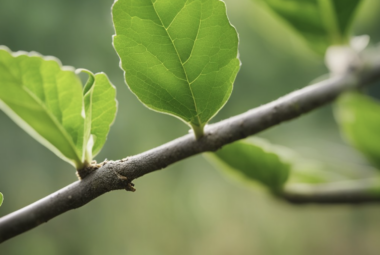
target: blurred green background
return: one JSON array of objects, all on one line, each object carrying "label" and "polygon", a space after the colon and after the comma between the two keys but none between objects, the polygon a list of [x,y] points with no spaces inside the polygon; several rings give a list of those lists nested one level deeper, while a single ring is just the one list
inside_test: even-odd
[{"label": "blurred green background", "polygon": [[[323,206],[317,205],[293,206],[272,197],[267,193],[247,187],[228,179],[213,167],[200,155],[134,181],[138,192],[115,191],[102,196],[81,208],[64,214],[39,227],[0,245],[0,254],[8,255],[31,254],[45,255],[60,254],[83,254],[186,255],[195,254],[222,255],[226,254],[331,255],[335,254],[356,255],[380,254],[380,209],[379,205],[343,206]],[[145,151],[187,133],[189,128],[175,118],[150,111],[141,104],[125,85],[118,58],[111,45],[113,31],[110,10],[113,0],[33,0],[0,0],[0,45],[7,45],[11,50],[37,51],[44,55],[55,55],[66,65],[89,69],[94,72],[105,71],[118,89],[119,110],[116,121],[112,128],[106,145],[97,159],[118,159]],[[226,0],[229,16],[240,35],[240,57],[243,65],[235,83],[234,91],[229,102],[213,120],[213,122],[235,115],[270,101],[301,87],[327,72],[322,59],[311,51],[291,29],[252,0]],[[0,217],[21,208],[77,180],[74,169],[27,135],[0,111],[0,190],[6,198],[0,210]],[[368,176],[365,160],[342,141],[333,119],[331,107],[327,106],[292,122],[283,124],[258,135],[274,143],[289,146],[304,157],[323,160],[331,167],[331,171],[339,171],[354,176]],[[355,35],[370,34],[373,43],[380,41],[380,0],[363,0],[354,28]]]}]

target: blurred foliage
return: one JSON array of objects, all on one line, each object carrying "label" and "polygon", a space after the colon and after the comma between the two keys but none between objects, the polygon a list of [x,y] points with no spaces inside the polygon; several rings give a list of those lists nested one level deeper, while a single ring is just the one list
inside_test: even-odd
[{"label": "blurred foliage", "polygon": [[280,149],[264,140],[255,138],[248,139],[250,140],[238,141],[225,146],[216,152],[214,153],[207,153],[206,156],[216,167],[244,182],[254,183],[258,182],[275,192],[280,191],[287,180],[291,171],[292,163],[285,157],[281,157]]},{"label": "blurred foliage", "polygon": [[267,5],[269,10],[271,10],[283,18],[285,22],[290,24],[294,30],[300,33],[300,35],[304,37],[312,49],[323,56],[327,48],[332,44],[347,44],[351,35],[349,30],[350,30],[353,17],[357,10],[361,0],[291,0],[284,1],[282,0],[261,0],[262,3]]},{"label": "blurred foliage", "polygon": [[379,144],[380,138],[380,103],[376,100],[374,100],[369,97],[358,92],[350,92],[341,96],[338,101],[335,113],[338,123],[339,123],[343,133],[350,144],[351,144],[364,154],[377,168],[380,168],[380,148]]},{"label": "blurred foliage", "polygon": [[[134,254],[138,255],[161,254],[216,254],[282,254],[302,255],[337,254],[378,254],[380,229],[378,218],[380,208],[375,205],[354,207],[346,206],[311,206],[295,207],[273,199],[268,194],[236,185],[225,179],[199,155],[163,170],[135,181],[137,193],[112,192],[99,198],[82,208],[65,214],[31,231],[0,245],[0,254],[92,254]],[[54,0],[0,0],[0,44],[6,45],[12,50],[37,51],[44,55],[55,55],[66,65],[107,73],[117,88],[119,107],[118,115],[107,142],[97,159],[117,159],[144,151],[187,133],[188,129],[174,118],[147,110],[130,92],[124,82],[117,55],[111,45],[113,32],[110,10],[113,0],[94,1]],[[251,0],[226,0],[230,20],[239,31],[241,68],[230,100],[213,121],[217,121],[242,112],[275,99],[307,84],[327,71],[319,57],[287,26]],[[7,198],[0,210],[0,215],[5,215],[43,197],[76,180],[73,168],[55,156],[20,129],[4,114],[0,112],[0,190]],[[322,159],[338,172],[346,175],[362,177],[370,174],[364,159],[341,141],[329,106],[260,134],[275,143],[288,146],[306,157]],[[380,2],[376,0],[363,1],[354,30],[356,35],[369,34],[374,42],[379,42]],[[378,86],[370,90],[375,94],[380,90]]]}]

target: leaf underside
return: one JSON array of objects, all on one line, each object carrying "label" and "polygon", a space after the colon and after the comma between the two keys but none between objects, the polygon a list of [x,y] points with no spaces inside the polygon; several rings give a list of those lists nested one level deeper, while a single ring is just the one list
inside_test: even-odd
[{"label": "leaf underside", "polygon": [[377,101],[369,97],[358,92],[350,92],[341,96],[337,102],[335,110],[335,115],[341,130],[346,140],[367,157],[369,161],[373,163],[376,167],[380,169],[380,103]]},{"label": "leaf underside", "polygon": [[230,24],[226,15],[225,4],[218,0],[117,0],[113,7],[113,20],[116,32],[113,42],[116,50],[121,60],[121,66],[125,73],[126,82],[133,93],[149,108],[157,111],[176,116],[195,129],[203,129],[204,125],[215,115],[226,102],[231,94],[232,86],[240,66],[237,56],[238,39],[236,31]]},{"label": "leaf underside", "polygon": [[324,54],[327,48],[331,45],[348,43],[350,32],[350,26],[356,10],[362,0],[261,0],[273,11],[285,20],[300,34],[305,38],[311,48],[319,54]]},{"label": "leaf underside", "polygon": [[[62,67],[57,59],[50,57],[44,57],[35,52],[29,53],[22,52],[12,53],[6,47],[0,46],[0,108],[21,127],[32,136],[63,159],[69,162],[78,168],[83,167],[87,142],[85,138],[85,132],[101,137],[96,147],[96,152],[103,144],[108,131],[103,126],[111,124],[115,115],[108,108],[113,108],[116,113],[116,102],[107,94],[107,101],[96,99],[97,105],[92,108],[105,108],[112,117],[102,118],[104,123],[99,124],[100,115],[99,110],[94,110],[99,119],[93,120],[89,131],[85,129],[85,120],[82,84],[72,67]],[[108,80],[108,87],[99,90],[115,90]],[[103,74],[98,74],[101,78],[101,87],[105,87]]]},{"label": "leaf underside", "polygon": [[239,141],[225,146],[216,152],[208,155],[213,159],[216,160],[219,167],[231,173],[237,174],[245,179],[255,181],[263,184],[273,190],[279,190],[287,180],[289,176],[291,165],[283,159],[278,154],[270,145],[262,146],[262,142],[248,141]]}]

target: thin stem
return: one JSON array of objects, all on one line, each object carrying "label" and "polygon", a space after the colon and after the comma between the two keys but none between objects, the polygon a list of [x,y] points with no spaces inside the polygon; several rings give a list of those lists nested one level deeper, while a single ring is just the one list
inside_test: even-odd
[{"label": "thin stem", "polygon": [[196,140],[198,140],[202,137],[204,136],[204,128],[203,126],[201,127],[195,125],[191,125],[192,127],[192,129],[194,133]]},{"label": "thin stem", "polygon": [[280,196],[289,202],[297,204],[315,203],[324,204],[359,203],[380,202],[380,177],[358,180],[354,180],[335,182],[324,184],[313,185],[309,184],[291,184],[286,186]]}]

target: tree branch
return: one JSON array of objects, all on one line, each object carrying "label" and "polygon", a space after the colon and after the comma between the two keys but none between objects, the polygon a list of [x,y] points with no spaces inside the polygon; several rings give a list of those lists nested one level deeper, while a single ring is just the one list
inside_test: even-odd
[{"label": "tree branch", "polygon": [[[277,100],[244,113],[206,127],[204,136],[196,141],[193,134],[189,134],[146,152],[120,160],[104,162],[103,165],[80,181],[74,183],[22,209],[0,218],[0,243],[29,230],[61,214],[73,209],[81,207],[97,197],[109,191],[121,189],[134,190],[131,181],[151,172],[159,170],[184,159],[203,152],[215,151],[225,145],[252,135],[281,123],[298,117],[332,101],[341,93],[352,88],[358,88],[371,82],[380,79],[380,62],[372,63],[369,68],[360,71],[352,70],[344,75],[315,84],[289,94]],[[295,192],[290,192],[283,196],[288,200],[293,202],[308,201],[322,203],[330,201],[350,203],[365,199],[359,196],[353,196],[342,199],[320,199],[331,195],[323,193],[312,196],[303,196]],[[342,195],[334,193],[336,198]]]},{"label": "tree branch", "polygon": [[325,204],[348,204],[376,203],[380,202],[380,178],[370,178],[372,179],[352,180],[313,185],[307,184],[294,184],[286,186],[280,197],[291,203],[298,204],[308,204],[312,203]]}]

